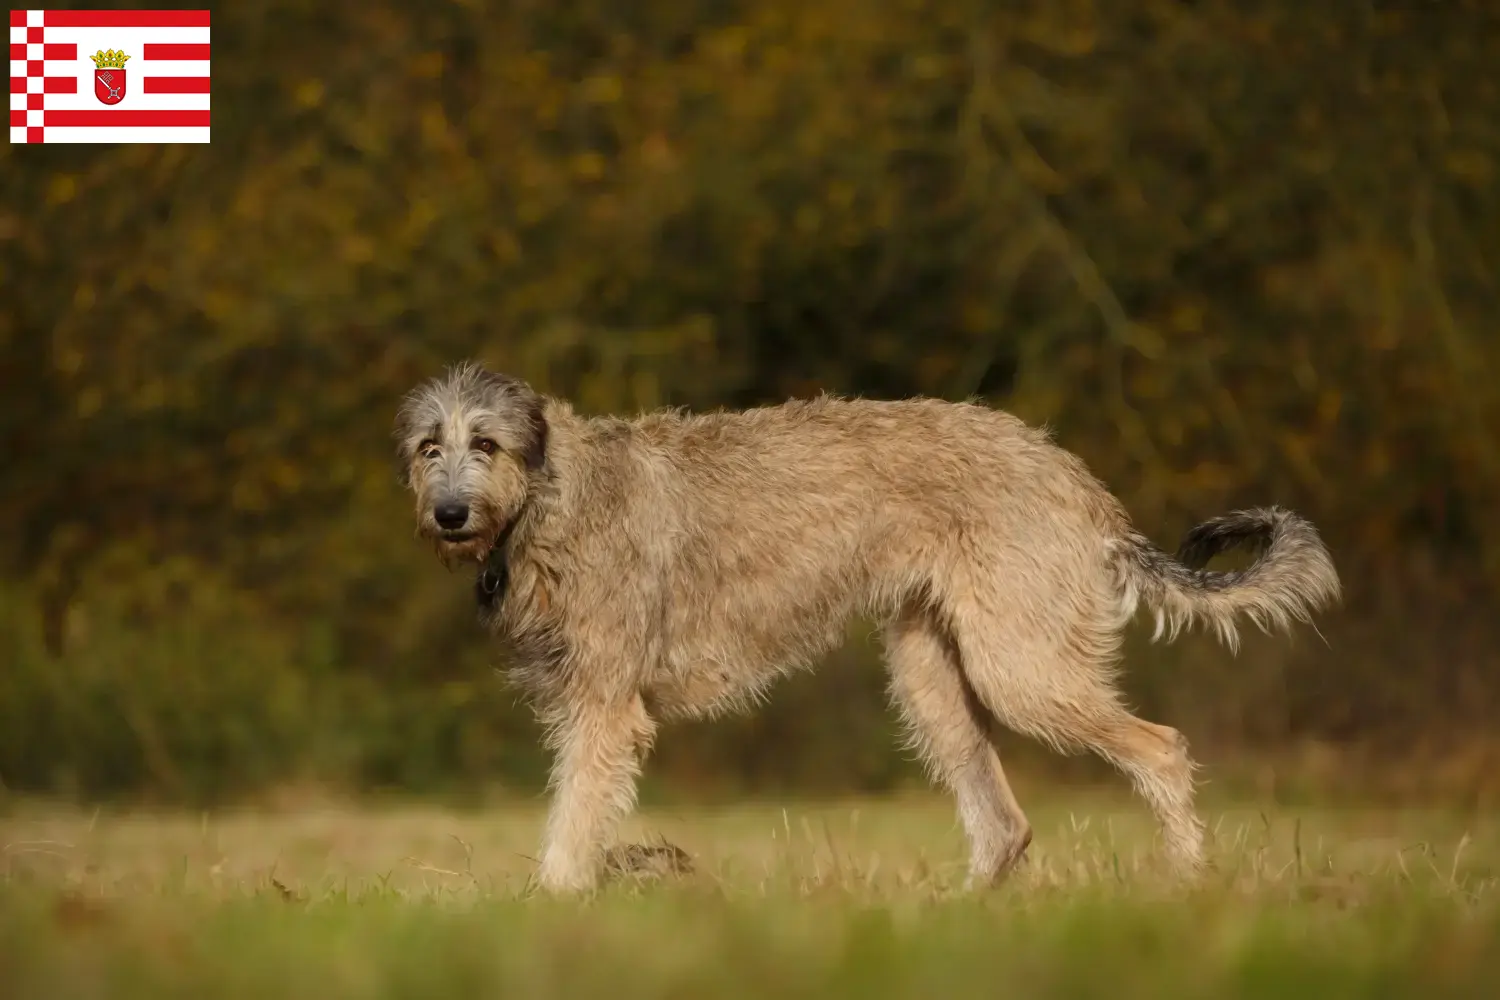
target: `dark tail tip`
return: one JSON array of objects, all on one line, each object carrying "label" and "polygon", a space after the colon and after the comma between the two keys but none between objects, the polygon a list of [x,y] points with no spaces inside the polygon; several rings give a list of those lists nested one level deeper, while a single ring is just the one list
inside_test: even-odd
[{"label": "dark tail tip", "polygon": [[1259,556],[1270,546],[1280,520],[1280,513],[1276,508],[1237,511],[1208,520],[1192,528],[1184,537],[1176,554],[1176,560],[1191,569],[1203,569],[1214,556],[1233,549],[1247,549]]}]

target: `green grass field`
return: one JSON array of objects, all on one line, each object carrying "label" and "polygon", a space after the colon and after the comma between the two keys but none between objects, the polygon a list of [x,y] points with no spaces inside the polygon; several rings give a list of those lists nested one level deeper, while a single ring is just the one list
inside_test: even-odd
[{"label": "green grass field", "polygon": [[587,900],[559,901],[526,894],[542,813],[531,805],[463,813],[416,807],[306,810],[282,814],[135,815],[15,808],[0,823],[0,995],[7,997],[247,998],[422,997],[1212,997],[1474,997],[1500,995],[1500,817],[1414,811],[1271,809],[1204,802],[1215,831],[1215,870],[1197,886],[1176,886],[1155,868],[1148,815],[1128,796],[1039,788],[1025,791],[1037,835],[1029,867],[1000,891],[963,896],[963,844],[947,801],[937,798],[645,812],[626,831],[635,840],[666,838],[691,852],[698,871],[666,882],[618,881]]}]

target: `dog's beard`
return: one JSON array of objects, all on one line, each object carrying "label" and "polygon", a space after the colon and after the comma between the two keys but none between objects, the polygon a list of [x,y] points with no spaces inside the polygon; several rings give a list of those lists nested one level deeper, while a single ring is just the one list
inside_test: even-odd
[{"label": "dog's beard", "polygon": [[492,527],[493,521],[476,510],[464,528],[455,531],[445,530],[434,522],[430,516],[423,517],[419,525],[418,534],[431,545],[439,561],[450,571],[464,565],[483,564],[499,532]]},{"label": "dog's beard", "polygon": [[493,536],[487,532],[477,532],[470,536],[457,539],[445,536],[441,533],[435,533],[431,539],[435,551],[442,564],[450,570],[460,566],[480,564],[484,562],[493,544]]}]

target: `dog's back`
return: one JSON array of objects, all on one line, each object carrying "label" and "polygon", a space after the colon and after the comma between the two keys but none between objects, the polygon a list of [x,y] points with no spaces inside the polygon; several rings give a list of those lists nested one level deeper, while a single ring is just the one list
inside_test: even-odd
[{"label": "dog's back", "polygon": [[665,670],[682,696],[662,695],[663,702],[737,704],[783,672],[814,660],[843,641],[848,620],[859,615],[887,621],[913,601],[938,601],[954,588],[995,592],[997,602],[1078,603],[1078,594],[1101,592],[1101,614],[1115,614],[1115,592],[1100,581],[1113,542],[1127,526],[1117,504],[1076,458],[1012,415],[978,406],[923,399],[886,402],[823,397],[745,411],[702,414],[659,413],[632,421],[630,456],[641,465],[638,522],[660,525],[672,539],[664,570]]}]

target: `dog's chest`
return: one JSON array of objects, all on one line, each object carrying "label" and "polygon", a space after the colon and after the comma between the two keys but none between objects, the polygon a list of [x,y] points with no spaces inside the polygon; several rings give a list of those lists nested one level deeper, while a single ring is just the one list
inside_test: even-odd
[{"label": "dog's chest", "polygon": [[566,653],[557,607],[552,596],[556,584],[550,584],[546,573],[531,565],[514,570],[503,563],[491,561],[476,574],[474,593],[481,625],[503,643],[513,662],[507,666],[527,671],[548,669],[556,665]]}]

